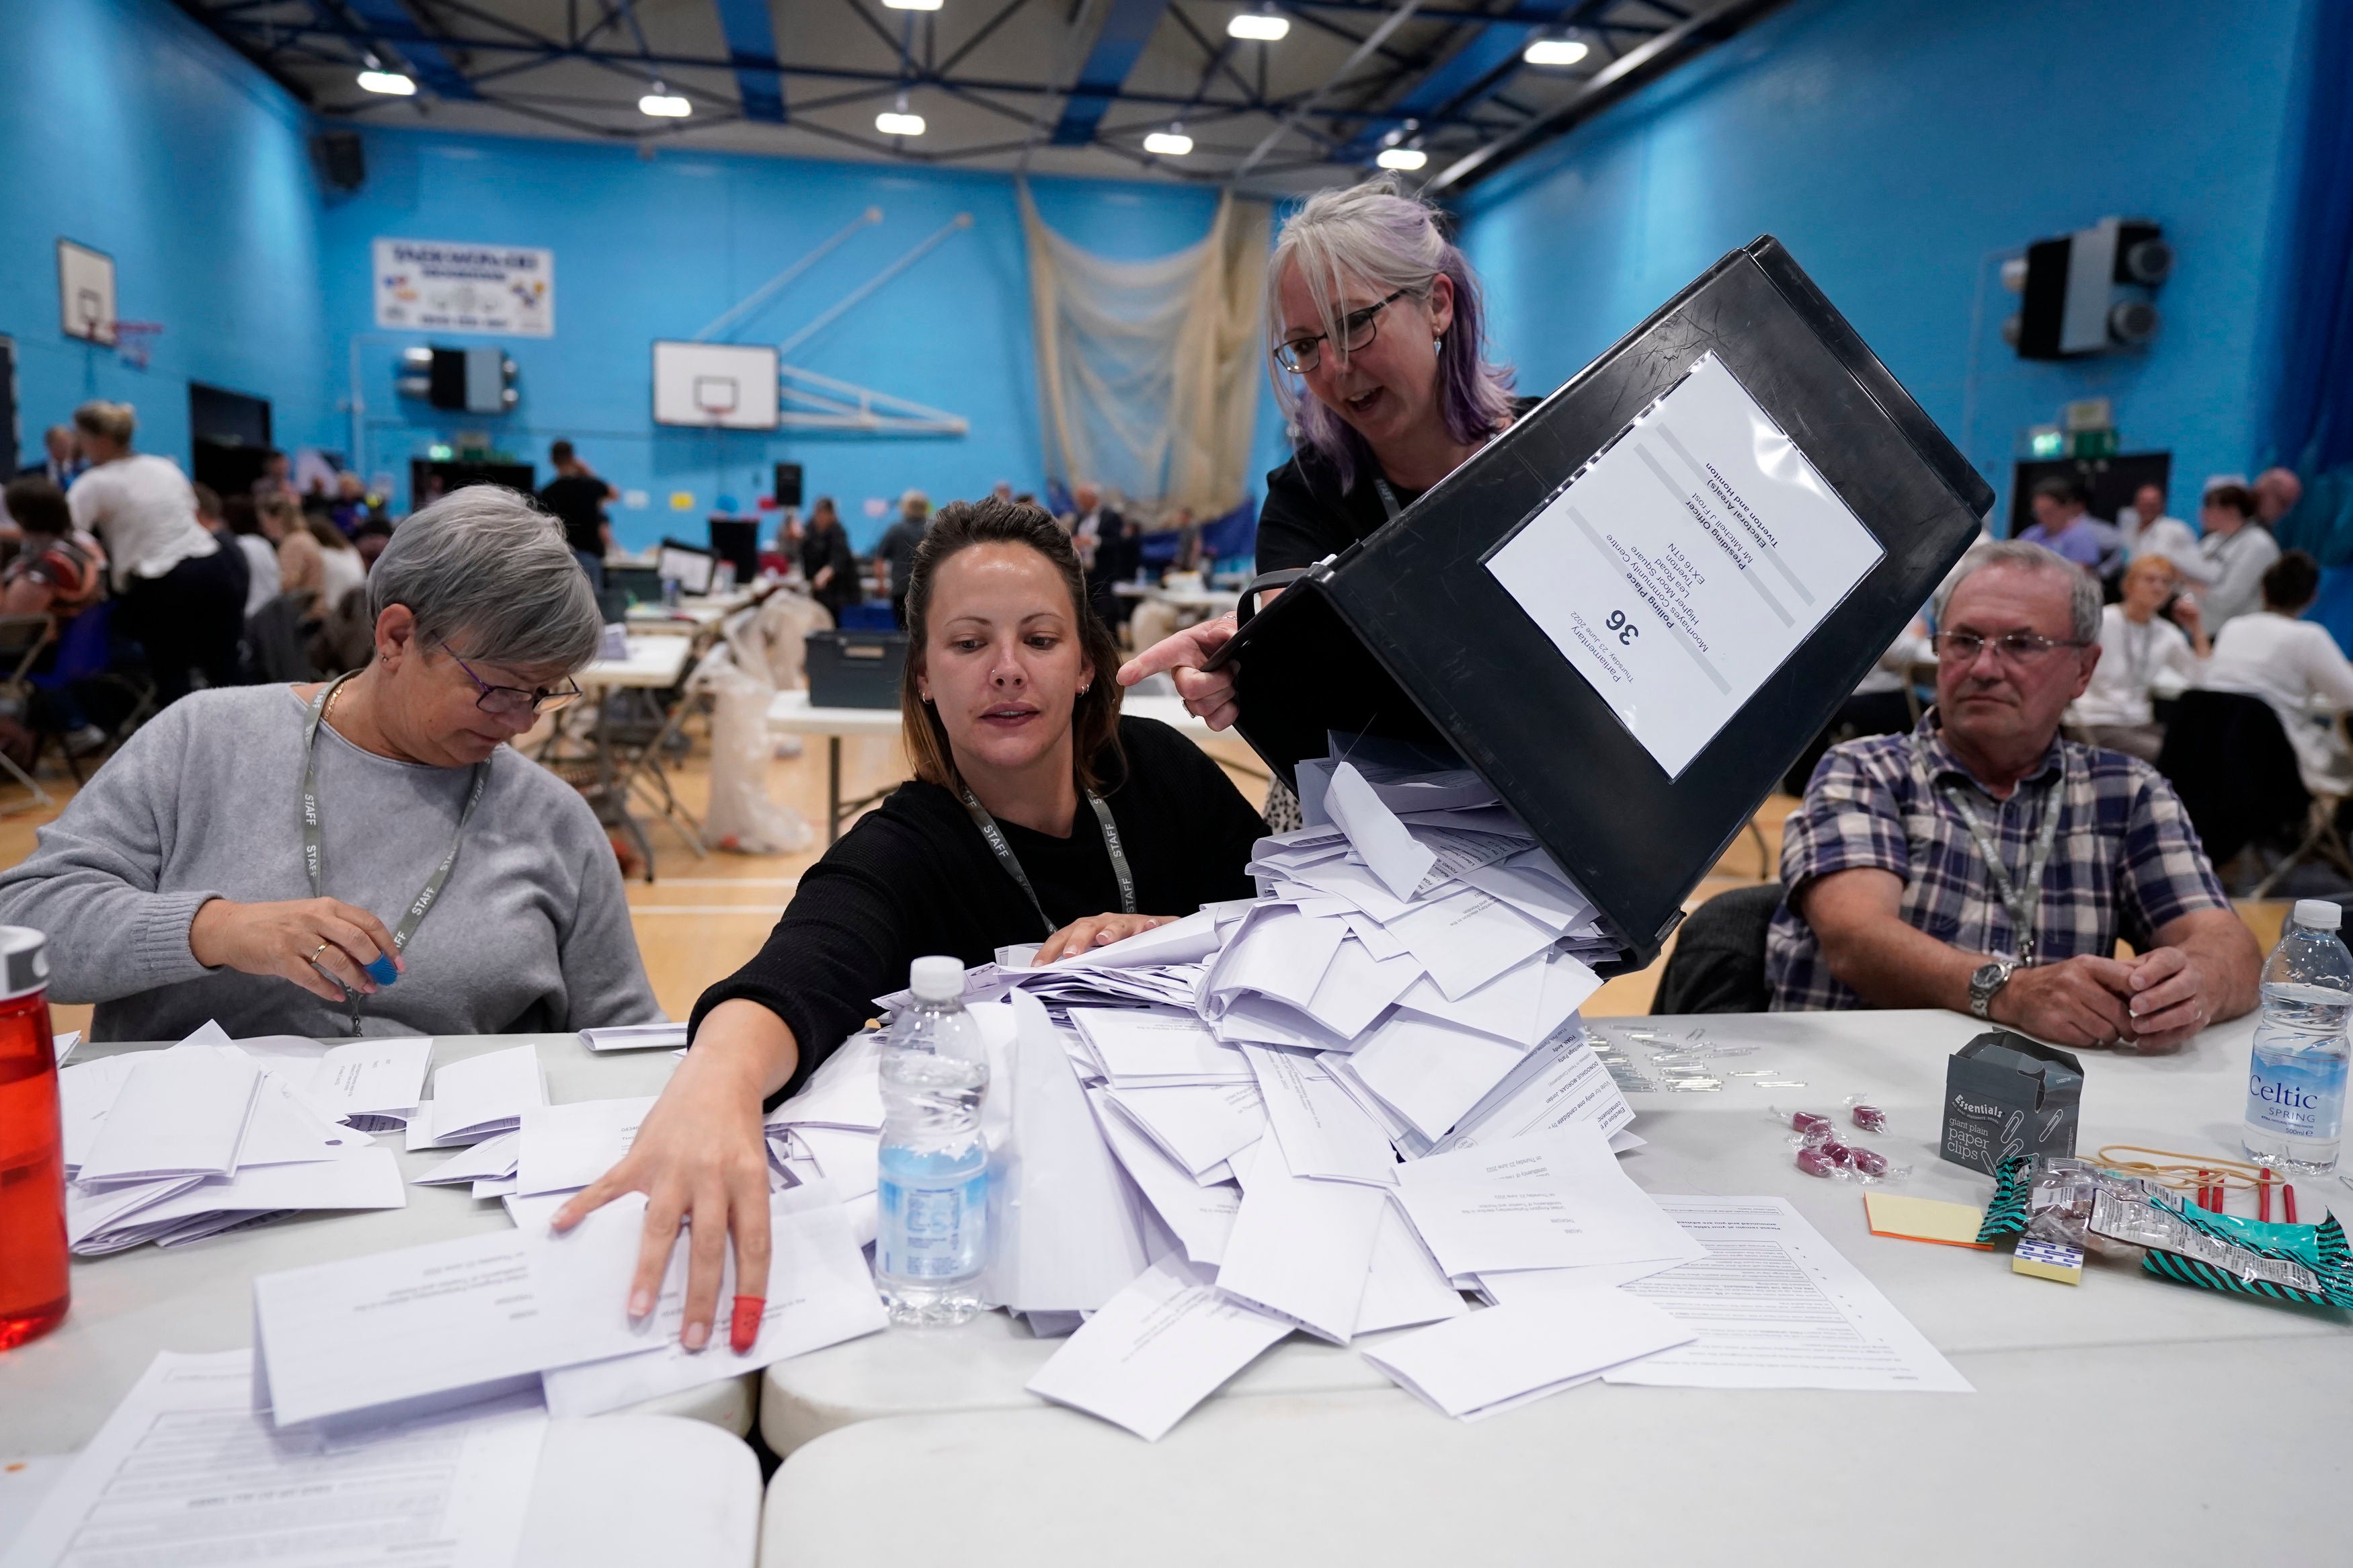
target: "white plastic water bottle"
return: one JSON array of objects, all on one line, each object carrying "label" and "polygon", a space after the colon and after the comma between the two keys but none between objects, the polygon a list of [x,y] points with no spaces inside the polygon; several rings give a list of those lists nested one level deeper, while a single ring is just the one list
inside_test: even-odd
[{"label": "white plastic water bottle", "polygon": [[2263,1165],[2299,1174],[2321,1174],[2334,1169],[2338,1158],[2348,1071],[2347,1022],[2353,1014],[2353,956],[2338,934],[2343,912],[2335,902],[2301,899],[2262,973],[2262,1012],[2254,1032],[2242,1142],[2246,1158]]},{"label": "white plastic water bottle", "polygon": [[987,1151],[979,1118],[989,1076],[986,1047],[976,1024],[961,1005],[965,969],[954,956],[916,958],[910,972],[913,1004],[897,1016],[881,1047],[880,1072],[884,1121],[880,1142],[876,1277],[892,1322],[911,1326],[953,1325],[980,1310],[979,1280],[987,1258]]}]

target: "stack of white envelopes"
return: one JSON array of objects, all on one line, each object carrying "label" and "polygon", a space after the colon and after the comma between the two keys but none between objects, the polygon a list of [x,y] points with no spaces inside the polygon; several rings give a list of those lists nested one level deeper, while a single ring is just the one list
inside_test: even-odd
[{"label": "stack of white envelopes", "polygon": [[79,1060],[59,1075],[69,1246],[85,1257],[146,1244],[176,1245],[289,1211],[398,1208],[406,1203],[397,1163],[360,1124],[397,1124],[417,1103],[432,1047],[427,1038],[360,1040],[328,1048],[306,1040],[269,1038],[233,1044],[216,1025],[208,1024],[173,1048]]}]

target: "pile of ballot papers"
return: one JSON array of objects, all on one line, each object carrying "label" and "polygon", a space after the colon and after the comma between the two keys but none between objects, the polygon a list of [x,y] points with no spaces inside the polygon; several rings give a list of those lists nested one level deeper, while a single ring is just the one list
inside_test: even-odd
[{"label": "pile of ballot papers", "polygon": [[267,1037],[233,1044],[216,1025],[208,1024],[174,1047],[75,1061],[58,1075],[69,1246],[79,1256],[105,1254],[147,1243],[175,1246],[283,1212],[402,1207],[406,1201],[397,1162],[367,1128],[399,1127],[418,1103],[431,1049],[429,1039],[371,1039],[329,1047],[305,1038]]}]

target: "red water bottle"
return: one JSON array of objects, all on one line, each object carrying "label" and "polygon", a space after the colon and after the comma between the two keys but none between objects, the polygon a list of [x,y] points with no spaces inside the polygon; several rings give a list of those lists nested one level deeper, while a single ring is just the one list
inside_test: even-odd
[{"label": "red water bottle", "polygon": [[63,1157],[58,1071],[46,994],[46,938],[25,927],[0,926],[0,1352],[45,1334],[66,1315],[69,1300]]}]

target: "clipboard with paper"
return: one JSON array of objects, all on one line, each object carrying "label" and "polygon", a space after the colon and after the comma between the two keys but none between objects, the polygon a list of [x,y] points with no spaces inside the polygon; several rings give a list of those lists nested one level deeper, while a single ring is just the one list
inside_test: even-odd
[{"label": "clipboard with paper", "polygon": [[1645,966],[1681,917],[1683,901],[1976,535],[1993,493],[1775,239],[1766,236],[1727,256],[1373,537],[1300,574],[1243,625],[1214,665],[1235,667],[1240,734],[1287,781],[1337,732],[1388,736],[1459,758],[1493,787],[1591,901],[1619,957],[1604,974]]}]

